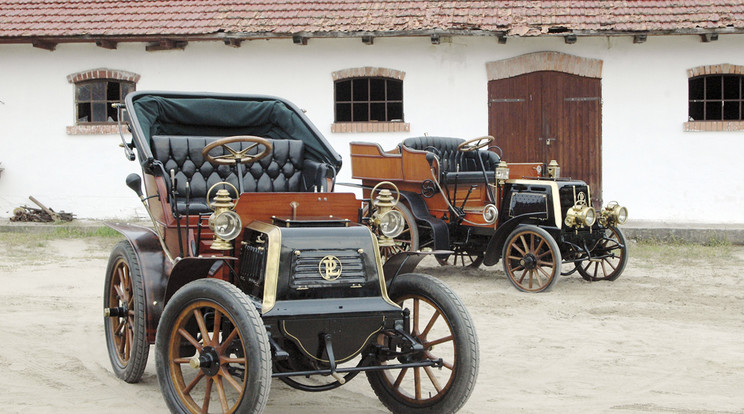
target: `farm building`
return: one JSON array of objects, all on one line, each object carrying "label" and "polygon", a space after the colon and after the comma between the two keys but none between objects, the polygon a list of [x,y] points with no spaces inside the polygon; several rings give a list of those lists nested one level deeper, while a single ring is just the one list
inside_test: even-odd
[{"label": "farm building", "polygon": [[348,152],[351,141],[373,141],[390,150],[406,137],[426,135],[471,138],[493,134],[506,162],[558,160],[564,174],[592,183],[594,200],[618,200],[629,208],[632,220],[744,223],[744,181],[739,178],[744,150],[744,0],[719,1],[312,1],[148,1],[136,0],[46,1],[2,0],[0,18],[0,215],[7,217],[32,195],[55,209],[74,213],[81,218],[132,218],[146,215],[139,201],[124,184],[124,177],[139,165],[125,160],[114,111],[109,107],[131,90],[201,91],[277,95],[300,106],[346,161],[337,181],[352,182]]}]

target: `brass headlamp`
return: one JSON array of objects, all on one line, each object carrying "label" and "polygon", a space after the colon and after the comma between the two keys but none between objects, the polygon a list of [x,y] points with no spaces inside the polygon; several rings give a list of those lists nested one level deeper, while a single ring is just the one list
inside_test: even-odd
[{"label": "brass headlamp", "polygon": [[[401,212],[394,209],[399,199],[400,194],[396,186],[392,182],[384,181],[375,186],[371,192],[370,197],[374,196],[377,190],[377,197],[371,200],[372,205],[375,210],[371,218],[373,225],[379,229],[381,234],[378,237],[378,244],[382,247],[387,247],[396,245],[393,238],[399,236],[405,228],[405,220]],[[378,188],[384,184],[392,186],[398,197],[394,197],[392,191],[386,188],[378,190]]]},{"label": "brass headlamp", "polygon": [[575,193],[575,187],[574,190],[575,205],[568,209],[564,223],[566,226],[579,228],[590,227],[595,223],[597,216],[596,212],[593,207],[587,205],[587,199],[583,192],[580,192],[577,197]]},{"label": "brass headlamp", "polygon": [[[229,191],[223,188],[218,190],[214,198],[214,202],[208,205],[215,211],[208,219],[208,226],[215,234],[211,249],[216,250],[232,250],[233,246],[231,242],[239,235],[242,228],[242,222],[238,214],[234,212],[235,204],[230,196]],[[213,185],[207,193],[207,198],[216,185],[230,185],[238,193],[234,186],[226,182],[221,182]]]},{"label": "brass headlamp", "polygon": [[628,215],[628,211],[626,207],[621,206],[615,201],[611,201],[607,206],[602,209],[600,221],[603,225],[609,225],[624,224],[627,220]]}]

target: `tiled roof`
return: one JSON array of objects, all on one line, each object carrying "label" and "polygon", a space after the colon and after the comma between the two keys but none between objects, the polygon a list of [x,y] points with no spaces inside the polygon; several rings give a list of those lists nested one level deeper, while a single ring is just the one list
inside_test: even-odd
[{"label": "tiled roof", "polygon": [[411,35],[432,33],[501,34],[512,36],[530,36],[570,33],[581,35],[647,32],[656,33],[744,32],[744,0],[612,1],[490,1],[300,0],[42,0],[0,0],[0,41],[24,41],[33,38],[78,39],[111,38],[134,40],[146,37],[201,37],[237,35],[241,37],[259,37],[290,36],[296,34],[323,36],[346,36],[367,33],[379,35]]}]

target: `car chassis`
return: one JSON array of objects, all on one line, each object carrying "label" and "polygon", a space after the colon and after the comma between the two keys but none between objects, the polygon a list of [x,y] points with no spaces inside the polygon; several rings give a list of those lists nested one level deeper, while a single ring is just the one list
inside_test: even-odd
[{"label": "car chassis", "polygon": [[380,256],[380,246],[390,246],[400,231],[401,214],[395,209],[397,190],[387,185],[371,191],[375,198],[359,200],[353,194],[332,192],[341,159],[299,109],[283,99],[265,96],[152,92],[134,92],[119,109],[119,120],[128,115],[132,141],[121,138],[128,160],[139,159],[144,179],[135,173],[127,177],[127,185],[136,192],[152,220],[153,228],[124,224],[108,224],[126,237],[112,251],[107,268],[103,302],[106,342],[115,375],[127,382],[139,382],[147,361],[149,345],[154,343],[158,378],[167,406],[174,412],[261,412],[267,403],[272,376],[303,391],[325,391],[341,386],[363,371],[383,404],[393,412],[456,412],[472,393],[478,369],[478,344],[472,320],[462,302],[444,283],[425,274],[411,273],[427,253],[408,251],[385,259]]},{"label": "car chassis", "polygon": [[[501,260],[508,279],[517,289],[527,292],[542,292],[550,289],[561,274],[568,275],[577,271],[587,281],[615,280],[622,274],[627,260],[627,243],[619,227],[627,218],[627,209],[612,201],[601,209],[594,209],[590,187],[585,181],[560,177],[560,167],[554,159],[548,163],[506,163],[496,152],[499,148],[492,145],[494,138],[489,136],[467,140],[458,138],[426,136],[407,138],[391,151],[384,151],[377,143],[351,142],[352,178],[361,179],[365,194],[382,182],[392,182],[399,188],[402,201],[396,207],[405,218],[406,229],[383,254],[391,255],[402,251],[432,248],[455,251],[452,255],[436,254],[440,263],[460,264],[466,266],[492,265]],[[562,266],[569,271],[561,272]]]}]

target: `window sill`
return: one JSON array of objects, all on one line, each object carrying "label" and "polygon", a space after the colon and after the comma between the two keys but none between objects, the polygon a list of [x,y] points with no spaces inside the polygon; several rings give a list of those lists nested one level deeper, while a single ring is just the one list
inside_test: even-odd
[{"label": "window sill", "polygon": [[684,132],[722,131],[726,132],[731,131],[744,131],[744,121],[693,121],[684,123]]},{"label": "window sill", "polygon": [[113,124],[111,125],[80,125],[70,126],[66,127],[66,131],[68,135],[98,135],[119,134],[118,124]]},{"label": "window sill", "polygon": [[402,122],[338,122],[331,125],[331,132],[335,133],[376,132],[410,132],[410,124]]}]

